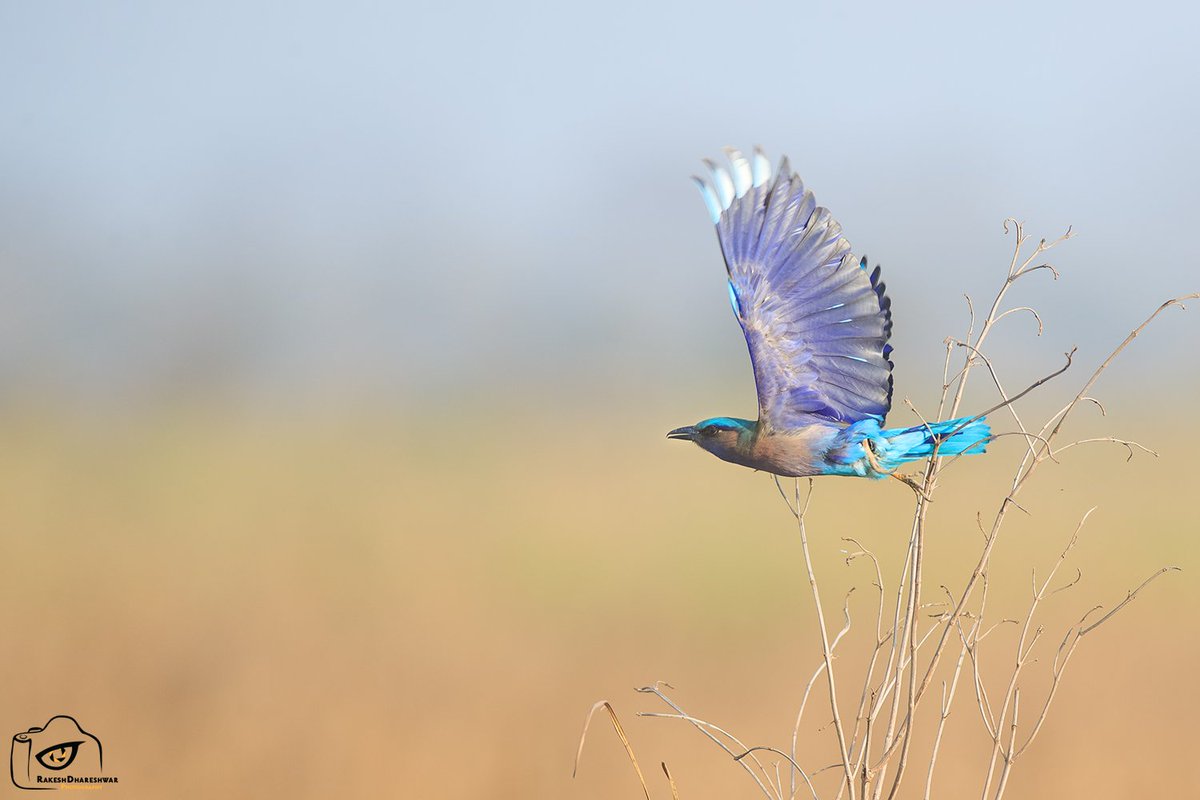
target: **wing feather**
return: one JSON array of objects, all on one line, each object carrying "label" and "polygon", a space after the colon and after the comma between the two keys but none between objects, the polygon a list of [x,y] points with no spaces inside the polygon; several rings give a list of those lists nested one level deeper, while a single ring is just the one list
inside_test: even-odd
[{"label": "wing feather", "polygon": [[820,420],[849,423],[870,417],[882,421],[891,406],[892,382],[889,339],[891,330],[890,304],[878,268],[868,273],[866,259],[856,260],[837,222],[790,169],[786,157],[773,177],[764,154],[756,147],[751,161],[733,148],[725,148],[731,167],[729,171],[706,159],[710,180],[695,179],[714,220],[729,276],[731,301],[746,338],[755,374],[761,420],[773,429],[788,430]]}]

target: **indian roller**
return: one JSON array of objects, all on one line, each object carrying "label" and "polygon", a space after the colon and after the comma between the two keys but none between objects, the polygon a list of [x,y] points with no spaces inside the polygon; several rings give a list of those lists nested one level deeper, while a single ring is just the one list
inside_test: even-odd
[{"label": "indian roller", "polygon": [[711,216],[727,268],[729,301],[747,342],[757,390],[758,420],[716,417],[670,431],[667,438],[691,441],[723,460],[788,478],[831,475],[885,478],[904,464],[939,455],[983,453],[991,433],[983,418],[963,418],[896,429],[883,428],[892,401],[891,306],[878,266],[869,271],[866,257],[855,259],[840,226],[783,159],[776,174],[758,147],[750,159],[728,147],[729,169],[705,159],[711,178],[694,178]]}]

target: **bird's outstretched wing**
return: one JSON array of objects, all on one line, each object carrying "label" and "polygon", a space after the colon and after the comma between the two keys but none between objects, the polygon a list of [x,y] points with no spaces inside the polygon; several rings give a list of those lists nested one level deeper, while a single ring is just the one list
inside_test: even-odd
[{"label": "bird's outstretched wing", "polygon": [[775,177],[765,156],[756,148],[751,161],[728,147],[729,172],[709,160],[710,180],[696,179],[714,222],[728,271],[730,299],[748,344],[756,382],[761,422],[775,430],[789,430],[820,420],[849,423],[873,416],[881,422],[891,406],[892,382],[889,339],[891,328],[890,304],[877,268],[868,273],[866,259],[855,259],[839,225],[825,208],[820,207],[784,158]]}]

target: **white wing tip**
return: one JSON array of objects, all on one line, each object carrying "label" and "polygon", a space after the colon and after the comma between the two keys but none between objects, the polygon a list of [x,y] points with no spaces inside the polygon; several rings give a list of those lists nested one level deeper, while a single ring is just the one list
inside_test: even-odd
[{"label": "white wing tip", "polygon": [[710,159],[704,159],[704,163],[709,170],[712,180],[712,184],[715,190],[722,209],[726,210],[730,208],[735,198],[734,184],[728,172],[723,168]]},{"label": "white wing tip", "polygon": [[719,222],[722,211],[722,207],[715,194],[711,186],[704,180],[696,176],[692,176],[692,180],[698,188],[704,201],[714,225]]},{"label": "white wing tip", "polygon": [[760,147],[756,145],[749,159],[739,150],[728,145],[722,149],[729,163],[729,170],[710,159],[702,159],[710,174],[710,180],[706,181],[693,176],[693,180],[699,187],[714,223],[718,223],[722,213],[730,208],[735,200],[745,196],[750,190],[764,185],[770,181],[774,173],[769,160]]},{"label": "white wing tip", "polygon": [[722,149],[730,163],[736,195],[739,198],[745,195],[750,189],[752,185],[752,168],[750,163],[740,151],[727,145]]},{"label": "white wing tip", "polygon": [[756,145],[753,154],[753,164],[752,168],[753,184],[756,187],[760,186],[769,181],[772,175],[771,165],[769,160],[760,147]]}]

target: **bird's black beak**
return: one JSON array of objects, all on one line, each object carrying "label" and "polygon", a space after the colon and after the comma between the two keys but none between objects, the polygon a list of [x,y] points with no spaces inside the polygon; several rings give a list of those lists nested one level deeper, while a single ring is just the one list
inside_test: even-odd
[{"label": "bird's black beak", "polygon": [[670,431],[667,435],[667,439],[694,440],[695,428],[692,426],[686,426]]}]

